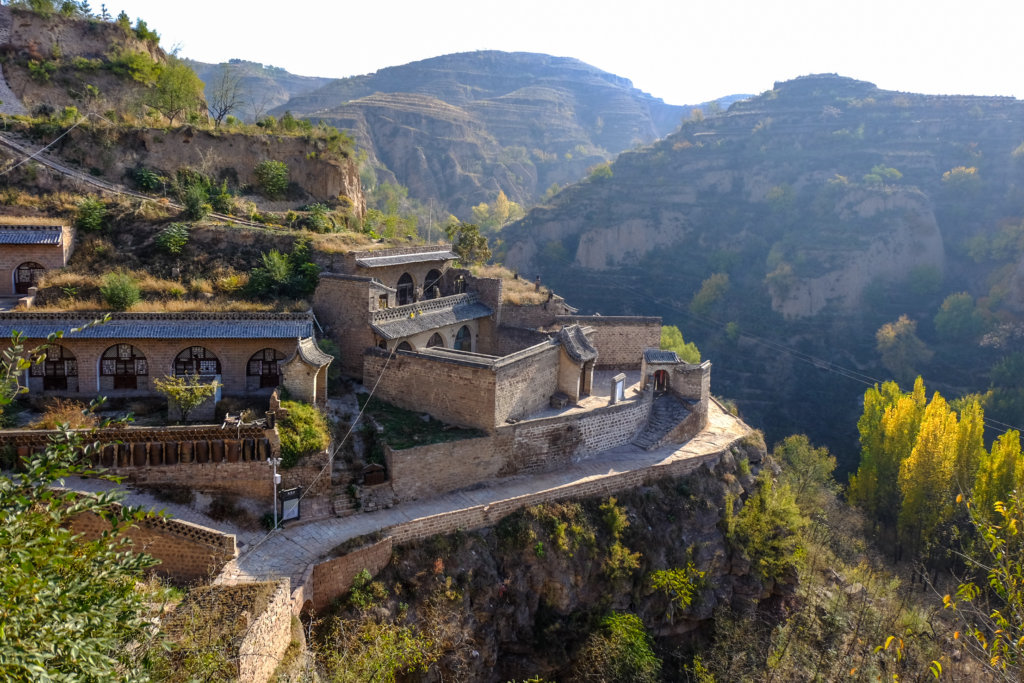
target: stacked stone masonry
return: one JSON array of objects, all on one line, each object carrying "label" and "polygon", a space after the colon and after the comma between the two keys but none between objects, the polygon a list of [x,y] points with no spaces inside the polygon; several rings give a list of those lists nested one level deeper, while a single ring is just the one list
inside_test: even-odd
[{"label": "stacked stone masonry", "polygon": [[291,629],[292,615],[290,581],[287,577],[279,581],[265,609],[253,618],[238,650],[238,683],[264,683],[270,680],[281,661],[291,641]]},{"label": "stacked stone masonry", "polygon": [[582,316],[557,316],[557,322],[563,325],[578,324],[589,329],[589,335],[599,354],[596,367],[600,369],[627,369],[636,367],[645,349],[660,347],[661,319],[656,317]]},{"label": "stacked stone masonry", "polygon": [[303,609],[312,609],[314,613],[323,614],[334,600],[349,590],[357,574],[366,569],[371,575],[375,575],[389,563],[392,553],[392,539],[388,537],[377,543],[358,549],[340,557],[316,564],[313,568],[306,590],[303,594]]}]

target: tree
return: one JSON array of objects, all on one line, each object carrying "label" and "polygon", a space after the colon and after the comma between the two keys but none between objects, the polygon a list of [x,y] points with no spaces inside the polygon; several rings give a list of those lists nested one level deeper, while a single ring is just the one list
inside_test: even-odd
[{"label": "tree", "polygon": [[287,190],[289,182],[289,169],[285,163],[277,160],[265,160],[256,165],[254,169],[254,176],[261,193],[267,198],[273,200],[282,198]]},{"label": "tree", "polygon": [[[813,492],[834,490],[835,483],[832,474],[836,466],[836,458],[830,455],[826,447],[815,448],[806,436],[801,434],[788,436],[782,443],[776,445],[772,457],[784,464],[783,473],[791,488],[798,503],[805,510],[812,506],[805,504],[805,497]],[[815,508],[820,509],[820,505],[814,505]]]},{"label": "tree", "polygon": [[993,443],[991,453],[982,458],[976,477],[972,492],[972,498],[980,515],[992,510],[997,501],[1007,500],[1014,490],[1024,489],[1024,463],[1022,459],[1020,433],[1015,430],[1008,430]]},{"label": "tree", "polygon": [[489,248],[487,238],[481,235],[479,227],[475,224],[467,223],[458,220],[453,217],[445,227],[445,232],[452,245],[452,249],[463,266],[482,264],[491,258],[491,252]]},{"label": "tree", "polygon": [[[100,445],[85,443],[79,435],[64,427],[44,450],[22,461],[18,475],[0,474],[0,658],[6,681],[64,680],[145,680],[145,667],[157,634],[149,605],[161,599],[141,583],[146,569],[156,563],[150,556],[132,553],[130,542],[120,534],[127,527],[151,514],[117,505],[118,495],[114,490],[95,495],[54,488],[66,476],[97,476],[87,464]],[[23,337],[15,333],[0,362],[0,406],[8,406],[16,394],[25,392],[17,381],[27,368],[45,359],[45,345],[26,350]],[[80,514],[95,514],[110,523],[110,531],[88,541],[71,529],[71,521]],[[59,332],[46,339],[49,344],[60,338]]]},{"label": "tree", "polygon": [[689,307],[691,312],[697,315],[707,315],[713,305],[723,297],[730,287],[729,275],[725,273],[714,273],[702,282],[701,288],[694,294]]},{"label": "tree", "polygon": [[882,364],[900,381],[910,381],[917,373],[916,366],[929,361],[934,353],[916,335],[916,321],[912,321],[905,315],[901,315],[897,321],[884,324],[876,333],[876,348],[881,357]]},{"label": "tree", "polygon": [[198,374],[191,374],[184,376],[168,376],[154,379],[154,388],[176,406],[180,413],[182,422],[187,422],[190,413],[215,395],[220,383],[216,381],[204,382]]},{"label": "tree", "polygon": [[216,128],[220,126],[224,118],[243,104],[243,96],[240,77],[234,69],[228,64],[222,64],[213,82],[212,87],[207,89],[207,102],[210,115],[214,120]]},{"label": "tree", "polygon": [[660,347],[663,350],[668,350],[675,351],[678,356],[683,360],[692,364],[698,364],[701,360],[700,352],[696,345],[692,342],[685,342],[681,332],[677,326],[661,326]]},{"label": "tree", "polygon": [[191,68],[181,60],[171,56],[168,63],[159,70],[154,87],[150,89],[145,101],[150,106],[166,116],[172,126],[178,117],[200,109],[203,103],[203,83]]},{"label": "tree", "polygon": [[973,297],[965,292],[947,295],[934,319],[935,329],[939,336],[947,340],[953,341],[970,339],[976,337],[984,331],[984,318],[976,307]]}]

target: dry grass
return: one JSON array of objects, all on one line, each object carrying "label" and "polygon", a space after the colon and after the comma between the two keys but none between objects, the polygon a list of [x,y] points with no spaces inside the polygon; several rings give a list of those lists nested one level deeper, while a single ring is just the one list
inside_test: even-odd
[{"label": "dry grass", "polygon": [[89,428],[98,426],[100,420],[97,415],[86,410],[86,405],[77,401],[60,398],[55,398],[46,405],[45,410],[41,417],[28,426],[35,429],[54,429],[63,423],[72,428]]},{"label": "dry grass", "polygon": [[[339,232],[322,234],[308,233],[312,245],[315,250],[326,253],[346,253],[355,249],[370,249],[378,246],[368,235],[356,232]],[[379,245],[379,249],[397,245]]]},{"label": "dry grass", "polygon": [[[45,194],[30,193],[13,187],[8,187],[0,191],[0,203],[4,206],[32,209],[49,213],[60,213],[71,214],[76,211],[82,195],[65,192],[60,192]],[[68,222],[66,220],[54,219],[59,224]],[[33,216],[33,223],[42,218]]]},{"label": "dry grass", "polygon": [[471,272],[477,277],[486,278],[498,278],[503,280],[503,303],[515,305],[529,305],[543,303],[548,300],[550,290],[542,286],[536,292],[534,283],[521,278],[517,278],[511,270],[502,265],[483,265],[470,267]]},{"label": "dry grass", "polygon": [[[309,302],[302,300],[255,301],[215,297],[205,298],[161,299],[140,301],[127,312],[136,313],[159,312],[167,313],[186,312],[301,312],[309,310]],[[31,312],[103,312],[111,310],[109,306],[94,297],[86,299],[63,299],[57,304],[32,307]]]}]

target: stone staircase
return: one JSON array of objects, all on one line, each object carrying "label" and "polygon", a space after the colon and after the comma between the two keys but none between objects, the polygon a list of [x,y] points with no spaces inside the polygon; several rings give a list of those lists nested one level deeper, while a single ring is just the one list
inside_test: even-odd
[{"label": "stone staircase", "polygon": [[651,412],[645,427],[630,443],[645,450],[651,450],[660,446],[665,437],[689,415],[690,411],[685,404],[671,394],[665,394],[655,398],[652,405]]}]

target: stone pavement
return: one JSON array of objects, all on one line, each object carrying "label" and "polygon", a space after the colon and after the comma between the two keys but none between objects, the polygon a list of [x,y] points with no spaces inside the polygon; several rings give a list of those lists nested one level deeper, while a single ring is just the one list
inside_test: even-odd
[{"label": "stone pavement", "polygon": [[434,499],[404,502],[393,508],[341,518],[320,519],[291,525],[240,548],[240,556],[226,565],[217,581],[225,583],[291,577],[293,587],[299,585],[309,566],[329,556],[331,551],[343,542],[368,533],[383,531],[394,534],[404,526],[426,518],[468,508],[493,505],[498,502],[547,491],[555,492],[557,497],[571,498],[574,486],[633,470],[669,465],[684,460],[700,460],[717,455],[751,431],[746,424],[725,412],[713,400],[710,406],[708,427],[686,444],[645,451],[630,444],[595,455],[560,471],[503,478],[485,487],[455,492]]}]

